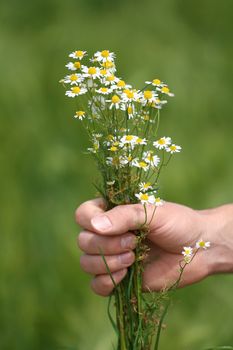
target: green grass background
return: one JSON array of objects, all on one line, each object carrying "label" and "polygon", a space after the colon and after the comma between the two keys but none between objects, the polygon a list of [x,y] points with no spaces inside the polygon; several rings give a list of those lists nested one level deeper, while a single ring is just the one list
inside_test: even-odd
[{"label": "green grass background", "polygon": [[[168,135],[183,146],[183,152],[173,160],[164,174],[162,184],[164,198],[201,209],[233,201],[232,177],[233,125],[232,103],[233,97],[232,0],[120,0],[116,1],[94,0],[2,0],[0,4],[0,113],[1,117],[0,136],[0,193],[1,199],[0,218],[1,222],[0,241],[0,350],[53,350],[57,349],[88,350],[110,350],[114,337],[106,315],[106,300],[94,295],[89,288],[90,277],[84,274],[79,267],[79,252],[76,246],[77,228],[74,221],[74,210],[83,201],[93,197],[95,191],[91,184],[95,177],[96,170],[91,158],[83,153],[88,143],[79,123],[71,119],[75,108],[72,101],[64,97],[64,89],[57,83],[66,73],[67,54],[75,49],[87,50],[92,53],[99,49],[107,48],[117,53],[118,74],[139,88],[149,78],[159,77],[168,83],[177,96],[162,110],[161,136]],[[201,350],[213,345],[233,345],[233,275],[210,277],[200,284],[178,291],[167,319],[168,328],[163,334],[161,350]]]}]

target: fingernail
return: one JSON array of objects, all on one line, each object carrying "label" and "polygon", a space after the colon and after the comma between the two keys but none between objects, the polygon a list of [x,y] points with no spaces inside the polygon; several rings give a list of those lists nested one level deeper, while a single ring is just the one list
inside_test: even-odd
[{"label": "fingernail", "polygon": [[132,259],[133,257],[131,252],[129,252],[119,255],[119,257],[120,263],[124,265],[128,265],[132,263],[133,259]]},{"label": "fingernail", "polygon": [[98,216],[94,217],[91,221],[91,222],[94,228],[96,228],[96,229],[101,231],[102,230],[104,231],[110,229],[112,227],[112,223],[111,222],[107,216]]},{"label": "fingernail", "polygon": [[129,237],[125,237],[121,239],[121,247],[124,249],[134,249],[136,246],[136,241],[134,236],[127,236]]}]

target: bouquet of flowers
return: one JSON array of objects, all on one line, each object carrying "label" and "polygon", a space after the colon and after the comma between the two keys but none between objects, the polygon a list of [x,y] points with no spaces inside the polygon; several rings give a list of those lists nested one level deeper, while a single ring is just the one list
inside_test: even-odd
[{"label": "bouquet of flowers", "polygon": [[[91,144],[88,151],[96,161],[101,177],[101,182],[95,185],[99,193],[105,200],[108,210],[118,205],[140,203],[144,207],[145,219],[144,224],[134,232],[137,239],[137,246],[135,250],[135,262],[128,270],[127,275],[120,284],[116,285],[100,246],[100,253],[105,263],[106,270],[112,278],[112,282],[115,288],[113,294],[109,297],[108,310],[109,317],[118,338],[116,350],[145,350],[158,349],[160,333],[170,300],[170,294],[177,288],[185,267],[194,257],[199,248],[184,247],[183,256],[179,265],[180,272],[178,280],[159,293],[152,293],[149,289],[146,294],[142,290],[142,276],[144,263],[149,249],[146,242],[150,222],[155,214],[157,207],[163,205],[163,201],[159,195],[159,179],[163,168],[167,166],[174,154],[181,152],[181,147],[172,142],[172,138],[165,136],[159,137],[160,111],[167,102],[166,98],[174,96],[166,83],[157,78],[145,82],[145,86],[141,90],[136,89],[116,75],[115,54],[107,50],[99,51],[95,53],[88,63],[84,63],[87,59],[87,52],[79,50],[73,52],[69,55],[73,60],[66,65],[70,73],[61,81],[66,89],[66,95],[74,99],[76,103],[76,110],[74,118],[81,122],[89,137]],[[148,205],[153,206],[153,215],[149,218],[147,214]],[[114,306],[116,317],[112,316]],[[112,303],[114,296],[114,305]]]}]

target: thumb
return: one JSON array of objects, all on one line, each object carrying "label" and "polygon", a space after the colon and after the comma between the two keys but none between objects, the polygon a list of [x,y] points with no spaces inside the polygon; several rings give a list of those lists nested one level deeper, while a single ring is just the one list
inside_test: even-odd
[{"label": "thumb", "polygon": [[[132,204],[130,205],[121,205],[103,213],[95,215],[91,220],[91,224],[93,231],[100,234],[109,235],[119,235],[131,230],[135,230],[140,228],[145,222],[146,217],[145,215],[145,211],[144,207],[140,204]],[[147,214],[149,219],[154,208],[148,204],[147,209]]]}]

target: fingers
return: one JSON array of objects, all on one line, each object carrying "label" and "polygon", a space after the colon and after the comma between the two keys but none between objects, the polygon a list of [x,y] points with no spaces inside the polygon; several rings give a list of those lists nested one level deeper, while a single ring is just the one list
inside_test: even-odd
[{"label": "fingers", "polygon": [[104,261],[102,256],[98,255],[90,255],[86,254],[80,257],[80,264],[83,270],[88,273],[93,274],[91,275],[107,274],[108,272],[106,265],[107,263],[107,266],[112,273],[130,266],[134,262],[135,258],[134,253],[131,251],[122,254],[105,256],[106,263]]},{"label": "fingers", "polygon": [[[111,293],[114,288],[114,285],[112,280],[110,276],[106,274],[104,275],[99,275],[94,277],[91,283],[92,290],[97,294],[103,296],[107,296]],[[127,273],[127,269],[125,268],[123,269],[122,269],[113,273],[112,272],[112,277],[116,285],[120,283]]]},{"label": "fingers", "polygon": [[136,236],[131,233],[127,233],[119,236],[109,237],[102,236],[89,231],[82,231],[78,237],[78,244],[81,250],[88,254],[99,254],[103,253],[105,255],[112,255],[119,254],[125,252],[129,250],[133,250],[136,246]]},{"label": "fingers", "polygon": [[[79,207],[76,212],[76,219],[79,225],[83,227],[88,230],[93,231],[100,234],[107,235],[118,235],[127,232],[131,230],[139,229],[142,224],[143,226],[145,219],[145,212],[143,207],[141,204],[127,205],[121,205],[114,208],[108,211],[104,212],[103,210],[104,206],[103,201],[99,200],[90,201],[86,202]],[[147,213],[150,214],[154,207],[147,205]]]}]

